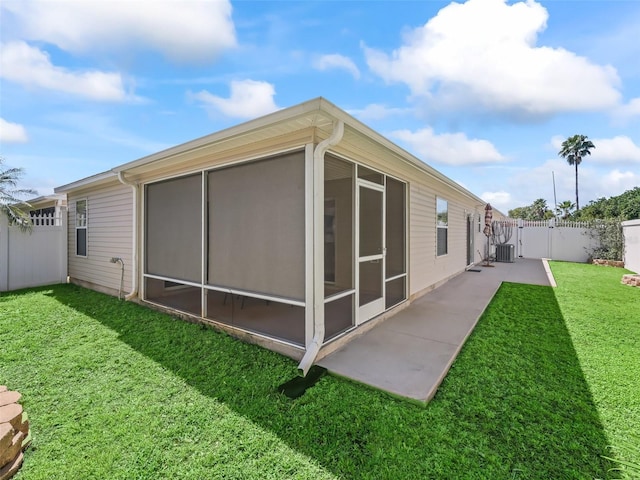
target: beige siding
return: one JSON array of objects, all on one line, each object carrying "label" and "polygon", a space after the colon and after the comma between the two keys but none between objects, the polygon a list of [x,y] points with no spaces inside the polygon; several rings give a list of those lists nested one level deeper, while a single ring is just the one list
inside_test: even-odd
[{"label": "beige siding", "polygon": [[[423,171],[391,151],[346,129],[344,140],[331,151],[339,156],[370,167],[408,183],[408,216],[409,295],[418,295],[464,270],[467,262],[466,218],[468,214],[484,216],[484,204],[444,182],[437,174]],[[125,292],[131,289],[132,229],[132,190],[114,180],[109,185],[73,192],[69,199],[69,250],[69,273],[72,278],[117,290],[119,283],[119,266],[108,262],[115,255],[125,260]],[[253,142],[224,142],[204,148],[197,148],[142,168],[135,173],[127,173],[126,178],[142,184],[230,164],[238,161],[262,158],[280,151],[303,148],[305,143],[319,141],[318,132],[311,127],[273,137],[261,138]],[[75,256],[75,199],[87,198],[89,212],[88,243],[88,259]],[[436,196],[447,200],[449,211],[448,254],[437,257],[436,252]],[[486,237],[477,231],[477,223],[474,222],[474,262],[480,262]]]},{"label": "beige siding", "polygon": [[[75,191],[68,197],[69,213],[69,237],[68,272],[72,280],[90,284],[101,290],[116,294],[120,286],[121,264],[109,262],[112,257],[121,257],[125,265],[123,293],[129,293],[132,287],[132,238],[133,196],[131,188],[120,183],[115,178],[112,183],[83,191]],[[76,201],[87,199],[87,257],[76,256],[76,237],[75,233],[76,221]]]}]

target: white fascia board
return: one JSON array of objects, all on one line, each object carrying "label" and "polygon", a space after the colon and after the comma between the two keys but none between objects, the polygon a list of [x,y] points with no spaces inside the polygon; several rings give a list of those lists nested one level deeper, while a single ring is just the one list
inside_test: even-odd
[{"label": "white fascia board", "polygon": [[54,188],[54,192],[57,194],[64,194],[76,190],[104,183],[111,180],[117,180],[117,175],[111,171],[106,171],[65,185]]}]

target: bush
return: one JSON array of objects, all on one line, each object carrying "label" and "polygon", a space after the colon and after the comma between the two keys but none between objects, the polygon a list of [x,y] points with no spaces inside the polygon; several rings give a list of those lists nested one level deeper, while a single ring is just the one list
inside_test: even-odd
[{"label": "bush", "polygon": [[619,261],[623,260],[624,244],[624,237],[620,219],[612,219],[610,220],[595,220],[590,222],[589,235],[598,242],[599,246],[595,247],[589,252],[592,258],[597,258],[609,260],[615,260]]}]

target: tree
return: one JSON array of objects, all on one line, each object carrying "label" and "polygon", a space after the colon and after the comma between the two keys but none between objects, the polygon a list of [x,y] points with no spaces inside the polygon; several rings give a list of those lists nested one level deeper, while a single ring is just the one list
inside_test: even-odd
[{"label": "tree", "polygon": [[531,205],[523,207],[518,207],[509,211],[507,215],[511,218],[521,218],[525,220],[545,220],[553,217],[553,213],[547,206],[546,200],[541,198],[534,201]]},{"label": "tree", "polygon": [[575,203],[574,203],[569,200],[561,202],[556,209],[556,214],[561,215],[562,219],[567,219],[571,216],[572,210],[576,207]]},{"label": "tree", "polygon": [[24,173],[23,168],[7,168],[3,165],[4,159],[0,156],[0,213],[7,215],[11,223],[18,226],[21,230],[25,231],[31,229],[31,222],[29,213],[22,208],[25,207],[29,208],[28,204],[17,197],[36,194],[35,190],[17,188],[18,182]]},{"label": "tree", "polygon": [[541,198],[536,200],[535,200],[531,206],[531,216],[530,220],[544,220],[553,216],[547,205],[547,201]]},{"label": "tree", "polygon": [[595,148],[595,145],[584,135],[573,135],[562,143],[562,147],[558,155],[566,159],[569,165],[575,165],[576,204],[576,210],[579,210],[578,183],[578,167],[584,157],[591,154],[590,150]]},{"label": "tree", "polygon": [[600,219],[609,219],[618,218],[622,221],[636,219],[640,218],[640,187],[636,187],[626,191],[620,195],[607,198],[603,197],[589,202],[586,206],[582,208],[576,217],[581,220]]}]

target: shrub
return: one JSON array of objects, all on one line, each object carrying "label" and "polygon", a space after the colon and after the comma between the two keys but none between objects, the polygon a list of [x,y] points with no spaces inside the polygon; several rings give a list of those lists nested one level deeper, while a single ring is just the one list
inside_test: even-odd
[{"label": "shrub", "polygon": [[624,237],[620,219],[612,219],[610,220],[594,220],[590,222],[589,234],[591,238],[595,239],[598,245],[589,252],[592,258],[598,258],[608,260],[615,260],[620,261],[623,259],[624,245]]}]

